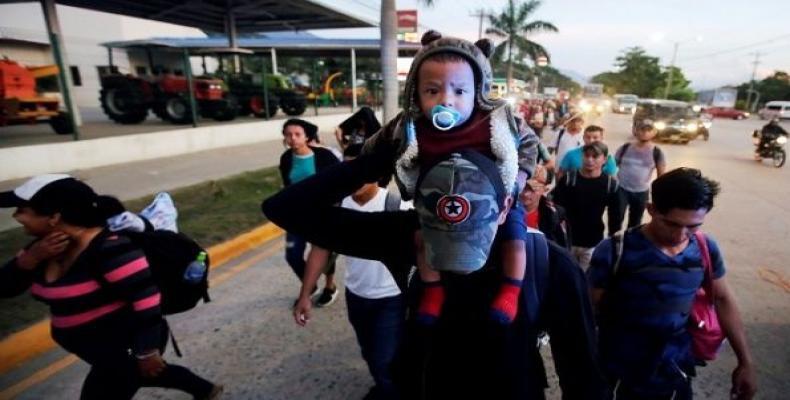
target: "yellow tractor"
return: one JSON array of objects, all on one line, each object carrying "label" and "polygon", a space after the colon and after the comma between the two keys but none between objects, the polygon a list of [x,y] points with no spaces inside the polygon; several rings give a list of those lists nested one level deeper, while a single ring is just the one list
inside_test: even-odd
[{"label": "yellow tractor", "polygon": [[14,61],[7,59],[0,59],[0,126],[41,123],[48,122],[56,133],[64,135],[73,133],[73,127],[68,114],[60,110],[60,100],[55,97],[45,97],[36,91],[36,79],[57,75],[59,71],[57,66],[53,65],[34,67],[25,67]]}]

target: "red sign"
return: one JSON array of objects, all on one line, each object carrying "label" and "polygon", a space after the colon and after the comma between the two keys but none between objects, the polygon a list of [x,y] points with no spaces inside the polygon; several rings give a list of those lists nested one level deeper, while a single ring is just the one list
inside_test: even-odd
[{"label": "red sign", "polygon": [[397,21],[398,33],[417,32],[418,23],[417,20],[417,10],[398,10],[397,13]]}]

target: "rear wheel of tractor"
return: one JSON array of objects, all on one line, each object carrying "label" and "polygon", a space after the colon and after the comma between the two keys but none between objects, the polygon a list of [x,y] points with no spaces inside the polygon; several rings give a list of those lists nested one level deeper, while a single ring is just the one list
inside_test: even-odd
[{"label": "rear wheel of tractor", "polygon": [[238,102],[235,96],[229,94],[224,98],[222,99],[216,107],[213,117],[216,121],[229,121],[235,119],[238,113],[239,109]]},{"label": "rear wheel of tractor", "polygon": [[60,112],[57,116],[50,118],[49,123],[53,130],[59,135],[66,135],[74,133],[74,128],[71,120],[68,114],[64,112]]},{"label": "rear wheel of tractor", "polygon": [[121,124],[136,124],[145,120],[148,112],[146,105],[142,105],[143,100],[138,98],[139,94],[129,88],[117,87],[111,87],[100,90],[100,100],[101,106],[105,114],[112,120]]},{"label": "rear wheel of tractor", "polygon": [[307,107],[306,101],[297,99],[283,99],[280,106],[285,114],[291,116],[295,116],[302,115],[305,111]]},{"label": "rear wheel of tractor", "polygon": [[[251,109],[254,116],[258,118],[267,118],[266,111],[266,104],[265,100],[263,96],[254,96],[250,98],[249,104]],[[278,104],[278,100],[272,96],[269,96],[268,101],[268,118],[274,117],[277,112]]]},{"label": "rear wheel of tractor", "polygon": [[185,124],[194,122],[189,101],[180,96],[170,96],[164,102],[164,111],[167,120],[175,124]]}]

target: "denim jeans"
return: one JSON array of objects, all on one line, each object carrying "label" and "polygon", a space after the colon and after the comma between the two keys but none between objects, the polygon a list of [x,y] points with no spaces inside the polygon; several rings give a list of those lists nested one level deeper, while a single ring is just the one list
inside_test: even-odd
[{"label": "denim jeans", "polygon": [[644,213],[649,193],[648,191],[642,192],[631,192],[621,188],[617,191],[620,198],[620,206],[619,213],[622,221],[624,219],[627,206],[629,211],[627,228],[629,228],[641,225],[642,217]]},{"label": "denim jeans", "polygon": [[[306,264],[305,253],[307,242],[300,236],[290,233],[286,233],[286,240],[285,257],[287,262],[301,282],[303,280]],[[330,257],[329,264],[324,268],[324,273],[329,274],[334,274],[335,270],[335,257]]]},{"label": "denim jeans", "polygon": [[376,385],[373,390],[377,399],[399,399],[398,393],[393,383],[391,367],[403,333],[403,328],[405,321],[405,303],[402,294],[395,296],[378,299],[367,299],[354,294],[350,290],[346,290],[346,298],[349,320],[355,331],[362,355],[367,364]]}]

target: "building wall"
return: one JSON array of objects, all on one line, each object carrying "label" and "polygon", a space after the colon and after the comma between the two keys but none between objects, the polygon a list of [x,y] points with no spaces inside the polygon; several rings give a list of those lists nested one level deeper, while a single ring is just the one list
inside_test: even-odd
[{"label": "building wall", "polygon": [[28,66],[37,66],[54,64],[49,46],[39,46],[28,44],[24,44],[0,42],[0,58],[6,57],[23,65]]}]

